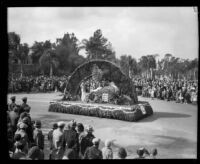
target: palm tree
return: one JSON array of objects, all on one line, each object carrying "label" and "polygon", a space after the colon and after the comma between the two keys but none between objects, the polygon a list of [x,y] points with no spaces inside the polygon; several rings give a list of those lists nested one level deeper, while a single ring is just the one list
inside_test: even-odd
[{"label": "palm tree", "polygon": [[49,74],[51,78],[53,74],[53,68],[58,68],[59,64],[59,61],[57,57],[55,52],[53,50],[50,49],[46,50],[40,58],[39,60],[40,66],[43,71],[44,74],[45,69],[49,68]]},{"label": "palm tree", "polygon": [[16,50],[16,54],[15,54],[17,59],[19,60],[20,64],[20,69],[21,67],[20,73],[21,71],[21,78],[23,75],[23,65],[25,60],[27,59],[29,51],[29,48],[27,43],[23,43],[25,44],[20,44],[17,51]]}]

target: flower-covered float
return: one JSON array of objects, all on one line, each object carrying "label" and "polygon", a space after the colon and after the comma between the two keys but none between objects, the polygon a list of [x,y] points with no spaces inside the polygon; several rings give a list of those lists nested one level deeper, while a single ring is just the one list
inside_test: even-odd
[{"label": "flower-covered float", "polygon": [[137,121],[153,114],[153,110],[148,102],[139,102],[137,96],[136,90],[134,85],[130,78],[124,75],[120,68],[113,63],[109,61],[103,60],[93,60],[83,64],[76,68],[69,78],[68,83],[66,87],[63,99],[59,101],[50,101],[49,112],[58,112],[70,114],[74,114],[90,116],[105,118],[116,119],[128,121]]}]

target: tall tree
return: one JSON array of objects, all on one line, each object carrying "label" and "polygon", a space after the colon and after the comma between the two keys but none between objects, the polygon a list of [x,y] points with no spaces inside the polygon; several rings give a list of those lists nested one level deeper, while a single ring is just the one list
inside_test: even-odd
[{"label": "tall tree", "polygon": [[32,52],[31,56],[33,64],[38,64],[39,62],[40,57],[42,56],[45,51],[52,48],[52,43],[48,40],[44,41],[46,42],[39,42],[35,41],[32,47],[31,46]]},{"label": "tall tree", "polygon": [[134,58],[130,55],[126,56],[128,55],[122,55],[120,58],[120,66],[122,70],[125,74],[131,78],[138,73],[138,68],[136,59]]},{"label": "tall tree", "polygon": [[47,50],[46,50],[40,58],[39,60],[40,66],[44,73],[45,71],[45,70],[49,69],[49,74],[51,78],[53,74],[53,69],[56,68],[58,68],[59,64],[59,61],[55,52],[54,51],[54,50],[49,49]]},{"label": "tall tree", "polygon": [[74,33],[71,34],[67,33],[68,34],[64,34],[63,38],[59,38],[56,40],[55,49],[55,53],[57,54],[59,61],[59,69],[62,70],[63,70],[67,73],[71,73],[74,69],[85,61],[84,57],[80,55],[79,54],[80,49],[79,44],[80,44]]},{"label": "tall tree", "polygon": [[92,37],[91,36],[88,40],[86,39],[82,40],[83,45],[82,48],[85,48],[87,54],[87,58],[88,60],[95,59],[99,59],[114,60],[115,58],[115,53],[112,48],[112,46],[110,42],[108,42],[108,39],[104,37],[101,30],[99,29],[95,31]]},{"label": "tall tree", "polygon": [[19,34],[17,34],[14,32],[9,32],[8,35],[8,40],[9,56],[9,63],[12,63],[17,62],[17,56],[16,56],[18,49],[19,51],[20,42],[20,38]]}]

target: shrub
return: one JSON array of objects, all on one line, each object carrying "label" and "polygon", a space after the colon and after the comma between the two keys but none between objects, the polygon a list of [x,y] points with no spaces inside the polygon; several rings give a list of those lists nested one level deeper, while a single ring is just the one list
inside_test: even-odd
[{"label": "shrub", "polygon": [[[148,103],[140,104],[133,105],[130,109],[126,108],[116,109],[103,106],[101,106],[95,107],[90,105],[87,106],[79,104],[73,105],[75,104],[71,105],[70,104],[66,105],[63,104],[58,102],[53,102],[55,103],[51,103],[49,107],[49,112],[59,112],[63,113],[81,115],[92,116],[96,117],[105,118],[116,119],[121,120],[134,122],[153,114],[153,111],[151,107]],[[142,105],[146,113],[144,113],[142,112],[141,107]]]}]

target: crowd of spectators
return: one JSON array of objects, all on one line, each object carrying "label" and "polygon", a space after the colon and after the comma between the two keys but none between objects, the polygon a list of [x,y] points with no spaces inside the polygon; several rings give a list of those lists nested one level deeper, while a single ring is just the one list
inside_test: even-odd
[{"label": "crowd of spectators", "polygon": [[10,93],[27,92],[27,93],[34,92],[46,92],[59,91],[63,92],[67,82],[67,77],[65,76],[61,77],[57,77],[55,76],[51,77],[40,75],[42,76],[27,76],[19,77],[9,78],[8,88],[8,92]]},{"label": "crowd of spectators", "polygon": [[[12,159],[18,159],[37,160],[48,159],[52,160],[67,159],[127,159],[127,152],[125,148],[119,147],[115,155],[112,147],[113,145],[113,140],[108,139],[104,141],[104,146],[101,150],[99,146],[101,140],[93,134],[94,130],[92,126],[88,125],[83,125],[82,123],[78,123],[74,120],[67,122],[60,121],[52,124],[52,129],[45,135],[42,130],[42,122],[39,120],[32,120],[30,115],[30,111],[31,107],[27,103],[27,97],[22,98],[23,103],[20,106],[15,103],[16,96],[11,96],[11,102],[8,106],[7,115],[7,127],[8,141],[9,157]],[[152,159],[156,158],[157,152],[157,148],[150,151],[144,148],[138,148],[136,152],[134,159]],[[49,154],[44,154],[45,150],[49,150]],[[45,140],[49,142],[45,145]]]},{"label": "crowd of spectators", "polygon": [[138,78],[133,80],[138,94],[143,96],[144,97],[149,97],[153,99],[156,98],[163,100],[171,101],[175,101],[178,103],[192,103],[196,104],[198,99],[197,97],[198,93],[198,81],[176,80],[170,80],[164,79],[160,80],[160,79],[153,80],[141,78]]}]

